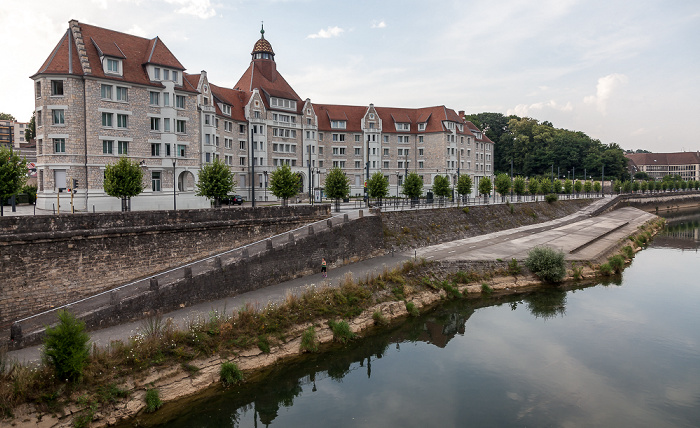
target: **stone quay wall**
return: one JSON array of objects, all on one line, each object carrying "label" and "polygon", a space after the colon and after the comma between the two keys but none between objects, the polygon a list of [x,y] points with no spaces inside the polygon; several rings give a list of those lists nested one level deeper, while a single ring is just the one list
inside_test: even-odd
[{"label": "stone quay wall", "polygon": [[231,209],[68,214],[59,216],[9,217],[0,218],[0,328],[6,328],[15,320],[96,294],[136,279],[145,277],[280,233],[330,216],[330,205]]}]

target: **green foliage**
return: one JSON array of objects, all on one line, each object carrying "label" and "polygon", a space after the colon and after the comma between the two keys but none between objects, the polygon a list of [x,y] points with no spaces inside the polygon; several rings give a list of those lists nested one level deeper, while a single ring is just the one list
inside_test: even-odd
[{"label": "green foliage", "polygon": [[495,184],[496,190],[500,195],[504,196],[510,192],[511,186],[511,180],[508,174],[502,173],[496,176],[495,180]]},{"label": "green foliage", "polygon": [[375,310],[372,317],[375,325],[379,325],[383,326],[388,325],[389,322],[385,315],[379,310]]},{"label": "green foliage", "polygon": [[35,138],[36,134],[36,124],[35,117],[36,111],[32,112],[32,116],[25,130],[25,141],[29,142],[33,140]]},{"label": "green foliage", "polygon": [[528,269],[542,280],[546,282],[558,283],[562,281],[566,275],[566,270],[564,257],[564,253],[548,247],[537,246],[529,251],[525,264]]},{"label": "green foliage", "polygon": [[435,195],[441,197],[448,197],[451,193],[450,185],[450,181],[448,176],[436,175],[434,178],[433,185],[432,189]]},{"label": "green foliage", "polygon": [[229,167],[219,159],[215,159],[213,163],[206,164],[200,169],[197,185],[198,191],[196,195],[205,197],[216,202],[218,204],[220,200],[226,197],[236,184],[234,180],[233,175]]},{"label": "green foliage", "polygon": [[493,289],[490,285],[486,283],[482,283],[481,288],[481,290],[482,294],[489,295],[491,295],[492,294],[494,290]]},{"label": "green foliage", "polygon": [[556,179],[558,180],[554,180],[552,184],[552,192],[556,194],[562,193],[563,189],[563,185],[561,181],[561,180]]},{"label": "green foliage", "polygon": [[582,277],[583,266],[572,266],[572,275],[575,280],[580,280]]},{"label": "green foliage", "polygon": [[535,195],[538,194],[539,189],[540,185],[540,181],[539,180],[535,178],[531,178],[528,182],[528,191],[531,195]]},{"label": "green foliage", "polygon": [[283,199],[286,203],[286,200],[294,196],[299,192],[300,184],[298,175],[292,173],[290,166],[285,163],[270,173],[269,187],[272,194],[278,198]]},{"label": "green foliage", "polygon": [[137,196],[144,190],[143,179],[143,172],[138,162],[129,160],[126,156],[122,156],[117,163],[106,165],[105,174],[104,190],[108,195],[119,198],[129,198]]},{"label": "green foliage", "polygon": [[615,273],[621,273],[624,268],[625,264],[625,261],[623,256],[619,254],[612,256],[608,259],[607,263],[608,263]]},{"label": "green foliage", "polygon": [[337,167],[330,170],[326,177],[324,189],[327,196],[333,199],[341,199],[346,197],[349,195],[350,189],[349,180],[339,167],[338,169]]},{"label": "green foliage", "polygon": [[581,181],[577,180],[576,180],[574,184],[574,191],[577,193],[581,193],[582,189],[583,189],[583,184]]},{"label": "green foliage", "polygon": [[513,257],[510,262],[508,264],[508,270],[509,274],[514,275],[518,275],[521,271],[521,269],[519,265],[517,260]]},{"label": "green foliage", "polygon": [[404,181],[403,186],[403,193],[408,197],[413,199],[421,196],[423,188],[423,181],[419,175],[414,172],[410,172]]},{"label": "green foliage", "polygon": [[596,193],[600,193],[602,189],[601,183],[597,181],[595,181],[593,185],[593,189]]},{"label": "green foliage", "polygon": [[526,190],[526,181],[524,177],[520,176],[516,176],[513,180],[513,191],[514,191],[516,195],[520,196],[525,194]]},{"label": "green foliage", "polygon": [[78,320],[68,311],[60,310],[57,315],[59,322],[55,327],[47,327],[45,333],[43,355],[45,362],[53,368],[56,376],[60,380],[75,381],[80,379],[87,364],[89,356],[89,336],[85,331],[85,325],[82,321]]},{"label": "green foliage", "polygon": [[627,245],[622,248],[622,251],[626,258],[631,259],[634,257],[634,250],[631,246]]},{"label": "green foliage", "polygon": [[222,363],[220,369],[220,380],[224,386],[231,386],[236,384],[243,379],[243,374],[242,372],[235,363],[229,361]]},{"label": "green foliage", "polygon": [[310,325],[302,334],[300,348],[301,352],[308,352],[313,353],[318,352],[319,348],[319,342],[316,335],[315,329],[313,325]]},{"label": "green foliage", "polygon": [[147,389],[145,397],[146,406],[145,411],[147,413],[152,413],[159,409],[163,404],[159,396],[159,390],[154,388],[150,388],[152,389]]},{"label": "green foliage", "polygon": [[491,193],[492,182],[491,182],[490,178],[486,177],[482,177],[479,182],[479,194],[486,196],[490,195]]},{"label": "green foliage", "polygon": [[418,309],[413,302],[410,302],[406,301],[405,304],[406,309],[409,315],[416,317],[419,316],[419,311]]},{"label": "green foliage", "polygon": [[544,178],[540,183],[539,193],[544,195],[552,192],[553,187],[552,182],[549,178]]},{"label": "green foliage", "polygon": [[546,196],[545,198],[546,202],[551,203],[556,202],[558,199],[558,195],[555,193],[551,193],[547,195]]},{"label": "green foliage", "polygon": [[35,185],[26,185],[21,188],[21,193],[24,193],[28,195],[28,203],[33,204],[36,200],[36,196],[38,189],[39,188]]},{"label": "green foliage", "polygon": [[333,333],[334,340],[342,343],[346,343],[351,340],[354,339],[355,335],[350,329],[350,327],[347,321],[337,321],[329,320],[328,324],[331,329]]},{"label": "green foliage", "polygon": [[15,117],[11,114],[0,112],[0,120],[3,120],[16,121]]},{"label": "green foliage", "polygon": [[26,181],[27,168],[26,170],[26,159],[20,158],[19,154],[10,148],[4,146],[0,146],[0,205],[6,199],[18,193]]},{"label": "green foliage", "polygon": [[569,179],[567,178],[564,183],[564,192],[567,194],[571,194],[573,189],[573,182]]},{"label": "green foliage", "polygon": [[471,194],[473,184],[471,178],[467,175],[460,175],[457,184],[457,192],[461,195]]},{"label": "green foliage", "polygon": [[591,192],[593,189],[593,185],[590,180],[589,182],[588,180],[584,182],[583,188],[586,193],[591,193]]},{"label": "green foliage", "polygon": [[267,335],[260,335],[258,338],[257,347],[264,353],[269,354],[271,350],[270,347],[270,343],[269,339]]},{"label": "green foliage", "polygon": [[610,264],[606,262],[600,265],[598,270],[601,275],[606,276],[611,276],[614,272],[613,268],[610,265]]},{"label": "green foliage", "polygon": [[369,196],[372,198],[386,198],[389,194],[389,180],[379,171],[372,174],[367,184]]}]

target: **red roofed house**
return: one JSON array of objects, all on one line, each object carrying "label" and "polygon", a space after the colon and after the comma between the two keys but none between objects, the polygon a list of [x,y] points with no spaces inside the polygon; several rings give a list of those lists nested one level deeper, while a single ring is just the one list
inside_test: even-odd
[{"label": "red roofed house", "polygon": [[625,155],[629,161],[632,176],[637,172],[645,172],[651,177],[655,179],[661,179],[667,175],[680,175],[683,180],[700,180],[700,153],[696,152],[678,152],[674,153],[633,153]]},{"label": "red roofed house", "polygon": [[[470,174],[476,184],[482,176],[493,176],[493,143],[460,113],[446,107],[402,108],[316,104],[301,98],[277,70],[274,51],[263,30],[252,51],[250,65],[232,89],[210,84],[207,73],[189,74],[159,38],[146,39],[71,21],[69,29],[34,78],[37,89],[37,144],[41,208],[51,209],[57,190],[70,186],[72,178],[79,181],[77,209],[118,209],[118,199],[106,197],[102,189],[104,166],[124,154],[144,164],[147,190],[133,201],[133,209],[171,209],[174,190],[179,208],[209,207],[207,200],[194,196],[194,185],[200,166],[221,158],[233,170],[237,183],[236,192],[257,200],[275,199],[267,190],[268,173],[285,163],[302,179],[302,196],[321,189],[328,169],[339,166],[351,179],[351,195],[362,195],[366,178],[379,170],[390,180],[390,195],[395,195],[406,174],[414,171],[424,179],[425,191],[430,190],[435,175],[449,175],[455,185],[458,174]],[[173,168],[178,186],[173,190]]]}]

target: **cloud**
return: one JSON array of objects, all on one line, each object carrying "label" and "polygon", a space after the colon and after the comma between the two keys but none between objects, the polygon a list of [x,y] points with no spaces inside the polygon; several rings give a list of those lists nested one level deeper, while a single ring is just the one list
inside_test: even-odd
[{"label": "cloud", "polygon": [[308,35],[307,38],[315,39],[318,38],[328,38],[337,37],[345,31],[341,28],[336,26],[330,27],[330,26],[325,30],[321,29],[318,33]]},{"label": "cloud", "polygon": [[596,95],[591,95],[584,98],[584,103],[595,105],[598,111],[602,114],[606,114],[607,104],[611,96],[615,89],[627,83],[628,79],[626,75],[614,73],[600,78],[599,77],[596,89]]},{"label": "cloud", "polygon": [[371,28],[386,28],[386,23],[384,20],[378,21],[380,22],[374,21],[372,23]]},{"label": "cloud", "polygon": [[571,102],[567,102],[566,104],[562,105],[553,100],[551,100],[544,102],[540,102],[527,105],[525,104],[521,104],[517,105],[514,109],[508,109],[507,114],[514,114],[521,117],[529,117],[532,111],[540,111],[546,108],[564,112],[568,112],[573,110],[573,106]]},{"label": "cloud", "polygon": [[174,11],[178,13],[195,16],[201,19],[207,19],[216,16],[216,11],[211,4],[210,0],[165,0],[167,3],[182,7]]}]

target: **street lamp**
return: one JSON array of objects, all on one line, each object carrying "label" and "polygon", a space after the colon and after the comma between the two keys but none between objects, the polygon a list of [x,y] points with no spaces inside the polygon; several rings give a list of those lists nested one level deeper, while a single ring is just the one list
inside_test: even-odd
[{"label": "street lamp", "polygon": [[264,182],[265,192],[265,196],[264,194],[265,201],[267,201],[267,197],[268,179],[268,171],[264,170],[266,171],[263,171],[264,178],[265,184]]},{"label": "street lamp", "polygon": [[173,199],[174,206],[173,210],[176,210],[176,187],[177,183],[176,170],[176,163],[177,159],[175,157],[172,159],[173,171],[173,193],[174,201]]},{"label": "street lamp", "polygon": [[399,188],[400,182],[399,184],[400,176],[400,171],[396,171],[397,181],[397,199],[399,196]]}]

